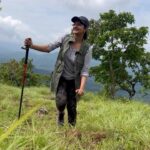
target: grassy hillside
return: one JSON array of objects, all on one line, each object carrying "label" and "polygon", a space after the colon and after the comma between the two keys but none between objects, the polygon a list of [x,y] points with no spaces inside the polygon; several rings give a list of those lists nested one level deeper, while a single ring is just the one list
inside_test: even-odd
[{"label": "grassy hillside", "polygon": [[[75,128],[71,128],[66,123],[64,127],[57,127],[56,122],[56,114],[55,101],[50,99],[49,89],[44,87],[32,87],[30,88],[25,88],[24,94],[23,105],[22,117],[28,112],[35,106],[39,103],[43,102],[40,108],[29,118],[15,129],[7,138],[0,143],[0,149],[3,150],[76,150],[80,149],[91,150],[136,150],[146,150],[150,149],[150,108],[148,104],[144,104],[136,101],[125,101],[117,100],[113,101],[109,100],[102,96],[97,95],[92,93],[86,93],[82,99],[78,103],[78,113],[77,124]],[[13,124],[15,119],[17,119],[19,99],[21,90],[22,89],[0,84],[0,140],[2,135],[8,131],[9,127]],[[41,110],[45,108],[48,112],[44,114]],[[67,122],[67,116],[64,121]]]}]

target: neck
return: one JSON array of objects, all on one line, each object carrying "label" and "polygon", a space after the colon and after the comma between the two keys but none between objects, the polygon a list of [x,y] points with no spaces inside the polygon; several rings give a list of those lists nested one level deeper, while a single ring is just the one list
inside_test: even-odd
[{"label": "neck", "polygon": [[78,42],[82,42],[83,40],[83,35],[74,34],[75,41]]}]

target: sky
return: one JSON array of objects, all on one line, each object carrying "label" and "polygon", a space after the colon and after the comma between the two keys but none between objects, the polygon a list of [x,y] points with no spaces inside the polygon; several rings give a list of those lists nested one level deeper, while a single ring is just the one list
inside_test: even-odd
[{"label": "sky", "polygon": [[[33,43],[38,44],[47,44],[54,41],[65,34],[70,32],[72,25],[71,18],[74,16],[85,16],[89,19],[99,19],[99,14],[109,11],[111,9],[115,10],[117,13],[125,11],[126,12],[131,12],[135,17],[136,22],[134,26],[140,27],[141,26],[146,26],[150,27],[150,0],[29,0],[1,0],[0,7],[2,7],[0,14],[0,43],[4,43],[9,46],[10,45],[22,45],[25,38],[28,37],[32,37]],[[150,51],[150,37],[148,34],[148,44],[145,46],[148,51]]]}]

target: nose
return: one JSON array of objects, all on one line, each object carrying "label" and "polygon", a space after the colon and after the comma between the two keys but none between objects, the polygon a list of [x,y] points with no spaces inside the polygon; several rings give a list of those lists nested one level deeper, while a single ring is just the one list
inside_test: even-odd
[{"label": "nose", "polygon": [[73,24],[73,28],[75,27],[79,27],[78,26],[77,24]]}]

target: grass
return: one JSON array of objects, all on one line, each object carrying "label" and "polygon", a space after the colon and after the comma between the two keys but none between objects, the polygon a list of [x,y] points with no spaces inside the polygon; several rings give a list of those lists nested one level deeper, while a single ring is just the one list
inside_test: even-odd
[{"label": "grass", "polygon": [[[137,101],[119,100],[110,100],[103,96],[97,94],[91,93],[86,93],[78,103],[78,107],[77,124],[75,128],[67,126],[67,115],[65,119],[65,123],[64,127],[58,127],[56,124],[56,116],[57,112],[55,106],[55,101],[50,99],[50,93],[48,88],[44,87],[32,87],[28,88],[25,88],[24,95],[22,116],[29,111],[40,102],[47,102],[40,107],[47,110],[49,114],[43,114],[38,110],[29,118],[11,133],[0,145],[0,150],[69,150],[113,150],[150,150],[150,108],[148,104],[141,103]],[[0,136],[7,131],[17,117],[19,100],[21,89],[5,85],[0,84]]]}]

